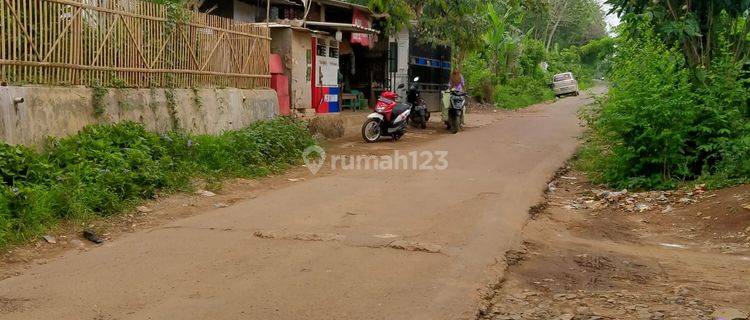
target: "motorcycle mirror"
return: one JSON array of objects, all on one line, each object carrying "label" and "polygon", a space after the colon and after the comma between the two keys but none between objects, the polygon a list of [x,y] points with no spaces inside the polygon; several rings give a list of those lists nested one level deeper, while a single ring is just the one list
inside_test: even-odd
[{"label": "motorcycle mirror", "polygon": [[405,86],[403,83],[399,85],[398,85],[397,89],[403,89]]},{"label": "motorcycle mirror", "polygon": [[418,82],[420,78],[418,76],[414,78],[413,81],[414,82]]}]

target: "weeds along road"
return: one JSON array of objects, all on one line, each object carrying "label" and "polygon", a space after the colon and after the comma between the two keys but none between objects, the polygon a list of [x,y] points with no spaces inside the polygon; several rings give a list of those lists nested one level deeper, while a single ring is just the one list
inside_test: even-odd
[{"label": "weeds along road", "polygon": [[581,130],[576,115],[578,108],[591,100],[584,94],[514,112],[488,113],[484,117],[494,117],[492,122],[454,135],[444,134],[423,144],[409,143],[409,134],[399,143],[385,141],[373,146],[382,152],[401,147],[401,153],[412,151],[448,151],[448,170],[337,170],[329,174],[294,183],[243,202],[176,221],[146,231],[131,233],[85,252],[72,251],[39,265],[32,264],[17,276],[0,281],[0,319],[473,319],[482,296],[482,290],[498,279],[504,268],[503,253],[519,245],[521,229],[527,220],[527,209],[541,200],[546,181],[574,153]]}]

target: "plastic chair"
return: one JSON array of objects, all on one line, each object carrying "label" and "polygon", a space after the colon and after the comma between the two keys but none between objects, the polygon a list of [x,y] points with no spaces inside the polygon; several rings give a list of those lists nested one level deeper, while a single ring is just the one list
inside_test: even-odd
[{"label": "plastic chair", "polygon": [[344,100],[342,98],[341,105],[341,109],[349,108],[355,111],[357,110],[357,102],[356,98],[355,100],[348,99]]},{"label": "plastic chair", "polygon": [[364,98],[364,93],[358,90],[351,90],[351,94],[355,95],[356,97],[353,104],[354,104],[354,109],[355,111],[359,109],[359,108],[363,108],[363,109],[367,108],[368,100]]}]

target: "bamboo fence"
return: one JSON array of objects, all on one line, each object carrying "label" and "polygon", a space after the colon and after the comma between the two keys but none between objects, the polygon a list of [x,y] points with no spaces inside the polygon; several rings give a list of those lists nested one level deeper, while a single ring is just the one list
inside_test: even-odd
[{"label": "bamboo fence", "polygon": [[96,85],[112,87],[210,87],[267,88],[270,83],[268,60],[270,52],[269,28],[262,25],[241,24],[233,20],[191,11],[171,9],[167,6],[135,0],[0,0],[0,82],[11,84],[68,85]]}]

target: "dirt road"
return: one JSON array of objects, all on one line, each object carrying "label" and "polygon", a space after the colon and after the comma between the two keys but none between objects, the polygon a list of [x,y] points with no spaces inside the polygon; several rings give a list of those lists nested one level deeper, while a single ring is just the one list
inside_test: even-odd
[{"label": "dirt road", "polygon": [[750,205],[750,184],[719,190],[706,190],[701,187],[667,191],[633,192],[601,189],[601,185],[591,184],[584,173],[573,170],[562,174],[550,183],[546,204],[523,229],[523,247],[507,254],[510,266],[503,277],[502,286],[497,286],[480,310],[482,320],[532,319],[579,320],[603,319],[638,320],[692,319],[700,320],[747,319],[750,308]]},{"label": "dirt road", "polygon": [[515,112],[500,112],[473,116],[472,123],[481,120],[485,125],[471,127],[457,135],[444,134],[423,144],[414,143],[419,135],[406,136],[404,141],[356,146],[377,154],[389,154],[397,147],[403,153],[411,151],[448,151],[448,170],[334,170],[314,177],[307,171],[301,180],[223,208],[218,208],[140,232],[131,233],[86,251],[69,251],[58,257],[41,261],[0,282],[0,319],[474,319],[481,299],[481,290],[497,280],[505,265],[503,258],[506,251],[519,246],[528,209],[542,199],[543,188],[556,169],[575,151],[581,130],[576,117],[577,108],[588,101],[587,94]]}]

